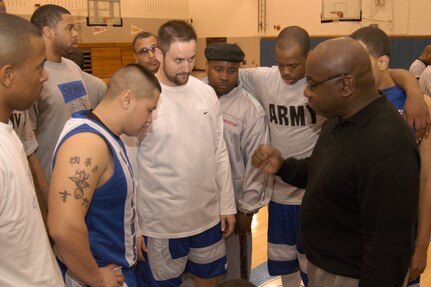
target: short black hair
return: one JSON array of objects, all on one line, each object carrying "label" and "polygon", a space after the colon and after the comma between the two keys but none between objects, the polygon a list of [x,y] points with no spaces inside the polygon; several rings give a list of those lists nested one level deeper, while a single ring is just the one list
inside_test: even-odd
[{"label": "short black hair", "polygon": [[137,34],[134,38],[132,42],[132,47],[133,51],[135,49],[135,45],[138,40],[147,38],[152,36],[152,37],[156,38],[157,41],[157,36],[152,33],[148,32],[141,32]]},{"label": "short black hair", "polygon": [[10,14],[1,14],[0,17],[0,67],[6,64],[17,66],[25,62],[29,53],[29,49],[32,49],[30,39],[33,37],[42,37],[41,31],[40,31],[28,21],[20,17]]},{"label": "short black hair", "polygon": [[161,93],[161,86],[158,80],[153,73],[148,70],[148,69],[137,64],[128,64],[117,71],[113,74],[108,82],[107,87],[107,91],[106,96],[110,98],[115,97],[123,91],[127,89],[132,91],[136,96],[144,97],[150,95],[152,95],[152,91],[157,90]]},{"label": "short black hair", "polygon": [[62,21],[62,14],[72,14],[68,10],[63,7],[56,5],[51,4],[47,4],[39,7],[33,14],[30,21],[38,28],[41,30],[47,26],[52,28],[56,27],[58,23]]},{"label": "short black hair", "polygon": [[277,37],[276,42],[276,47],[282,50],[288,49],[295,45],[299,45],[304,55],[308,54],[310,50],[310,38],[308,32],[304,29],[298,26],[290,26],[285,28],[281,31]]},{"label": "short black hair", "polygon": [[382,30],[376,27],[371,26],[367,26],[359,29],[352,33],[350,37],[363,43],[371,56],[378,58],[384,55],[390,57],[391,51],[391,47],[390,40],[387,34]]},{"label": "short black hair", "polygon": [[169,51],[170,45],[174,42],[178,41],[183,42],[188,42],[193,40],[197,41],[197,35],[192,25],[184,21],[180,20],[172,20],[165,23],[159,28],[157,36],[159,49],[165,54]]},{"label": "short black hair", "polygon": [[128,69],[135,69],[139,70],[142,75],[149,81],[151,85],[161,93],[162,91],[162,89],[160,83],[156,77],[155,74],[146,68],[138,64],[134,63],[133,64],[129,64],[123,67],[123,68]]}]

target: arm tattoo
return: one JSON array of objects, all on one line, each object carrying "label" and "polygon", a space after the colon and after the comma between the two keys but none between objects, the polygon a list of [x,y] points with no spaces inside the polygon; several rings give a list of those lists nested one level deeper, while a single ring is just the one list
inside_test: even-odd
[{"label": "arm tattoo", "polygon": [[77,169],[74,176],[68,178],[71,180],[75,183],[75,187],[74,194],[75,199],[81,199],[83,196],[85,189],[89,188],[90,186],[87,180],[89,178],[89,174],[84,170],[81,170]]},{"label": "arm tattoo", "polygon": [[82,206],[87,207],[89,206],[89,199],[88,201],[87,197],[85,197],[82,199],[83,203],[82,201]]},{"label": "arm tattoo", "polygon": [[66,190],[62,192],[59,192],[60,196],[60,197],[64,203],[65,202],[66,202],[68,196],[71,196],[70,192],[69,194]]},{"label": "arm tattoo", "polygon": [[[71,196],[71,194],[65,190],[64,192],[57,192],[60,194],[60,198],[61,198],[63,202],[67,202],[66,201],[69,196]],[[82,197],[82,206],[86,207],[87,208],[88,208],[90,203],[88,199],[86,198],[88,197],[84,197],[83,199]]]},{"label": "arm tattoo", "polygon": [[[90,176],[90,171],[83,169],[77,168],[73,176],[67,177],[74,183],[75,187],[73,191],[73,196],[75,199],[76,200],[82,200],[81,205],[88,208],[91,202],[84,195],[85,190],[90,187],[88,180]],[[92,158],[86,158],[82,164],[89,169],[91,169],[91,173],[95,173],[98,172],[98,165],[92,167]],[[73,156],[69,158],[69,164],[73,165],[80,164],[80,156]],[[59,192],[61,200],[64,202],[66,202],[69,196],[72,196],[66,189],[64,192]]]},{"label": "arm tattoo", "polygon": [[71,157],[69,160],[69,163],[72,164],[79,164],[80,162],[80,157],[76,156],[73,156],[75,157]]},{"label": "arm tattoo", "polygon": [[[69,162],[71,164],[80,164],[80,157],[78,156],[73,156],[75,157],[70,157]],[[87,158],[88,159],[85,159],[84,164],[87,168],[88,167],[92,166],[92,158]],[[96,173],[98,171],[98,167],[96,164],[91,171],[92,173]]]}]

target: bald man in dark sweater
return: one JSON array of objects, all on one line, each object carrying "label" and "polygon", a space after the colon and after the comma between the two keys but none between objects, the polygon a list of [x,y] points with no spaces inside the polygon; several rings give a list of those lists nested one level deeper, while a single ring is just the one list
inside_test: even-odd
[{"label": "bald man in dark sweater", "polygon": [[420,158],[413,135],[399,113],[384,96],[379,95],[376,89],[368,55],[364,48],[352,39],[339,38],[326,41],[317,46],[309,56],[306,63],[307,86],[304,92],[314,110],[327,118],[311,157],[301,160],[290,158],[284,160],[276,149],[268,145],[261,146],[253,155],[253,163],[268,173],[276,173],[286,182],[306,189],[301,209],[301,236],[308,262],[309,287],[322,286],[341,287],[372,286],[401,287],[405,281],[413,249],[418,199]]}]

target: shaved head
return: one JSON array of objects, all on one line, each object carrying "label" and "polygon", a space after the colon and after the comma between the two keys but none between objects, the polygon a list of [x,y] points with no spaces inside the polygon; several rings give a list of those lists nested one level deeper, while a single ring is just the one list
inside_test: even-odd
[{"label": "shaved head", "polygon": [[27,59],[31,50],[31,37],[42,37],[41,32],[36,27],[26,20],[18,16],[7,14],[0,14],[0,67],[9,64],[17,67],[24,63]]},{"label": "shaved head", "polygon": [[351,38],[338,38],[321,42],[308,56],[306,64],[307,84],[304,94],[309,99],[309,103],[317,113],[326,117],[331,118],[338,116],[344,119],[349,118],[377,98],[378,94],[375,84],[368,52],[365,49],[359,42]]},{"label": "shaved head", "polygon": [[307,61],[307,74],[310,67],[313,71],[317,71],[320,73],[329,75],[338,74],[347,74],[355,76],[357,80],[368,82],[372,81],[371,65],[368,52],[365,49],[358,41],[350,38],[337,38],[325,41],[320,44],[311,52]]},{"label": "shaved head", "polygon": [[382,30],[378,28],[370,26],[368,26],[359,29],[352,33],[350,37],[363,43],[371,56],[378,58],[385,55],[385,56],[391,57],[391,47],[390,40],[387,34]]},{"label": "shaved head", "polygon": [[129,64],[119,70],[113,74],[108,83],[107,88],[107,92],[106,96],[108,99],[112,99],[119,95],[126,90],[130,90],[138,98],[151,97],[154,95],[154,91],[157,90],[161,93],[161,87],[159,82],[153,73],[141,66],[137,64]]},{"label": "shaved head", "polygon": [[283,50],[288,50],[295,46],[299,46],[301,51],[302,51],[303,55],[307,55],[310,50],[310,40],[308,32],[302,28],[298,26],[290,26],[283,29],[279,34],[276,40],[276,48]]}]

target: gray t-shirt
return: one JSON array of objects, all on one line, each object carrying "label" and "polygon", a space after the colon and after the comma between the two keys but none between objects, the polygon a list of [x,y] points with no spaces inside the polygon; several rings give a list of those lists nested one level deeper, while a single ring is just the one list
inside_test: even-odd
[{"label": "gray t-shirt", "polygon": [[44,67],[47,72],[49,79],[43,84],[43,89],[39,98],[30,109],[29,112],[33,128],[36,131],[39,147],[37,154],[49,183],[51,176],[51,163],[54,149],[64,125],[74,112],[86,109],[90,109],[91,105],[83,78],[81,69],[73,62],[63,57],[60,63],[46,61]]},{"label": "gray t-shirt", "polygon": [[88,95],[92,109],[95,109],[98,104],[102,99],[106,93],[107,87],[104,81],[99,78],[88,73],[83,71],[82,74],[84,81],[86,87],[88,92]]},{"label": "gray t-shirt", "polygon": [[37,140],[32,128],[31,122],[29,116],[28,110],[23,111],[14,111],[10,119],[14,129],[16,133],[23,145],[27,158],[31,155],[37,150],[38,146]]},{"label": "gray t-shirt", "polygon": [[[304,158],[310,155],[318,138],[324,118],[315,114],[315,113],[308,104],[308,100],[304,95],[304,91],[306,83],[305,78],[301,79],[293,85],[289,85],[284,82],[276,65],[270,68],[264,67],[248,69],[240,69],[240,81],[249,92],[258,99],[266,112],[269,120],[270,134],[270,140],[272,145],[280,150],[284,158],[289,157]],[[283,204],[297,205],[301,204],[304,190],[295,187],[283,182],[278,176],[273,181],[269,181],[269,188],[272,189],[272,201]]]}]

